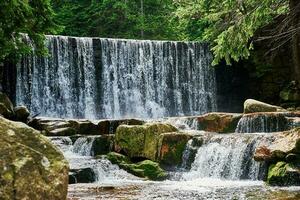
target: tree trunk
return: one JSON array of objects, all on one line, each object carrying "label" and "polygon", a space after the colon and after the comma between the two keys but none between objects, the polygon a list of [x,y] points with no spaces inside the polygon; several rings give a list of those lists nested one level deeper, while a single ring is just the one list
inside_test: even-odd
[{"label": "tree trunk", "polygon": [[292,78],[297,81],[300,82],[300,29],[299,31],[300,23],[300,1],[298,0],[290,0],[290,9],[292,20],[292,29],[297,29],[297,32],[294,33],[292,37],[292,41],[293,65],[293,69]]}]

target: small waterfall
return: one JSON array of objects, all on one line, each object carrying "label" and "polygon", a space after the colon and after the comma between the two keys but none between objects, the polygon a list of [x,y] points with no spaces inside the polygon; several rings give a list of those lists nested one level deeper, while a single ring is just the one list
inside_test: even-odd
[{"label": "small waterfall", "polygon": [[73,146],[73,152],[83,156],[94,156],[94,154],[92,150],[92,147],[95,140],[95,137],[79,137],[75,142]]},{"label": "small waterfall", "polygon": [[244,115],[239,121],[236,129],[235,132],[240,133],[246,133],[265,132],[274,132],[283,131],[287,129],[287,124],[288,122],[284,115],[279,113],[273,114],[256,113],[254,114]]},{"label": "small waterfall", "polygon": [[116,165],[114,165],[108,160],[104,157],[95,159],[91,156],[93,156],[92,146],[98,136],[82,136],[75,140],[74,144],[70,137],[49,137],[52,143],[56,145],[63,153],[65,157],[68,161],[70,165],[70,169],[73,170],[84,169],[88,169],[92,170],[94,177],[94,181],[103,183],[106,182],[115,181],[119,179],[123,180],[127,179],[134,180],[139,179],[129,174],[123,170],[122,170]]},{"label": "small waterfall", "polygon": [[[193,42],[184,42],[131,40],[54,36],[48,35],[45,42],[49,52],[49,57],[28,56],[24,57],[17,67],[16,103],[26,105],[32,113],[39,113],[43,116],[69,118],[90,118],[88,119],[137,117],[146,118],[156,118],[168,116],[197,115],[216,110],[216,87],[214,69],[209,66],[212,58],[208,44]],[[23,37],[35,51],[33,42],[26,36]]]},{"label": "small waterfall", "polygon": [[260,140],[264,140],[263,136],[259,135],[251,134],[253,135],[245,134],[241,135],[233,134],[228,135],[215,135],[205,141],[204,143],[198,150],[190,171],[183,175],[182,180],[191,180],[199,178],[213,178],[234,180],[247,179],[256,180],[260,180],[263,178],[265,171],[264,165],[255,161],[252,159],[256,145],[258,144]]}]

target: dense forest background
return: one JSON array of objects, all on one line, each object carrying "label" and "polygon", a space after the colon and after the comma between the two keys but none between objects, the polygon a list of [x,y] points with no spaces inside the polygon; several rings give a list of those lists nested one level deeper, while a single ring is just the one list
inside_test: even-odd
[{"label": "dense forest background", "polygon": [[[57,34],[61,35],[99,37],[138,39],[200,41],[209,42],[214,56],[213,65],[231,65],[230,69],[234,74],[236,68],[245,68],[248,72],[250,88],[258,88],[251,93],[262,99],[271,102],[278,103],[280,92],[286,88],[292,88],[299,91],[300,69],[300,0],[180,0],[53,0],[36,0],[30,1],[16,0],[0,1],[0,63],[9,60],[17,60],[23,53],[30,53],[30,49],[22,41],[22,33],[27,33],[35,42],[42,54],[46,54],[46,50],[43,48],[44,34]],[[293,97],[294,100],[300,97]],[[295,81],[292,85],[290,81]]]}]

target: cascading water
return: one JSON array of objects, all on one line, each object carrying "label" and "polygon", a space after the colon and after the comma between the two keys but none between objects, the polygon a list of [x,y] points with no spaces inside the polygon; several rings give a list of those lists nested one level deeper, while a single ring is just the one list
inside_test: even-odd
[{"label": "cascading water", "polygon": [[183,175],[182,180],[191,180],[199,178],[213,178],[235,180],[247,179],[256,180],[261,180],[264,175],[264,165],[254,161],[252,158],[257,144],[262,141],[264,136],[260,135],[252,134],[246,134],[242,135],[238,134],[230,134],[228,135],[215,135],[211,137],[208,137],[202,146],[199,148],[194,161],[189,172]]},{"label": "cascading water", "polygon": [[254,114],[244,115],[239,121],[237,127],[235,131],[237,133],[246,133],[265,132],[272,132],[283,131],[287,129],[288,123],[288,122],[284,115],[279,113],[273,114],[256,113]]},{"label": "cascading water", "polygon": [[[211,54],[207,44],[189,42],[147,41],[91,38],[82,38],[59,36],[46,36],[46,45],[49,51],[49,56],[42,58],[35,56],[26,56],[17,67],[17,79],[16,100],[17,104],[23,104],[29,107],[32,113],[55,117],[88,118],[114,118],[133,117],[154,118],[167,116],[194,115],[216,110],[216,87],[214,71],[210,66],[211,60]],[[26,40],[34,49],[34,45],[26,35]]]},{"label": "cascading water", "polygon": [[74,144],[70,137],[50,137],[50,139],[63,153],[65,157],[68,161],[70,165],[70,169],[73,170],[90,168],[93,172],[94,177],[93,177],[96,182],[107,182],[114,181],[120,179],[127,179],[125,178],[138,179],[122,170],[116,165],[111,164],[109,160],[102,158],[95,159],[91,156],[94,154],[92,147],[93,143],[94,143],[96,138],[102,136],[83,136],[75,140]]}]

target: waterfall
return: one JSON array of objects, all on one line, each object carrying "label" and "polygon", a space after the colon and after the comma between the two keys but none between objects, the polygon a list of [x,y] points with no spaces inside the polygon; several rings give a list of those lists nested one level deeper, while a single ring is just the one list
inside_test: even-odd
[{"label": "waterfall", "polygon": [[94,154],[92,150],[92,147],[95,140],[95,137],[81,137],[77,139],[73,145],[73,152],[83,156],[93,156]]},{"label": "waterfall", "polygon": [[254,114],[244,115],[239,121],[236,129],[235,132],[240,133],[246,133],[265,132],[274,132],[283,131],[287,129],[287,124],[288,122],[284,115],[279,113],[273,114],[256,113]]},{"label": "waterfall", "polygon": [[192,164],[191,169],[188,173],[184,174],[182,178],[184,180],[191,180],[199,178],[213,178],[235,180],[247,179],[256,180],[260,180],[264,177],[265,169],[264,164],[258,163],[252,158],[254,153],[255,149],[259,142],[266,140],[265,136],[253,134],[230,134],[228,135],[215,135],[206,140],[202,146],[198,150],[196,155],[195,160]]},{"label": "waterfall", "polygon": [[[26,105],[32,113],[50,117],[87,118],[93,119],[100,118],[120,118],[131,117],[154,118],[168,116],[197,115],[216,110],[216,87],[214,69],[210,67],[212,57],[207,44],[194,42],[149,41],[145,40],[131,40],[53,36],[46,36],[46,45],[49,53],[48,57],[28,56],[24,57],[17,67],[16,103]],[[26,42],[35,50],[31,40],[25,35]]]}]

